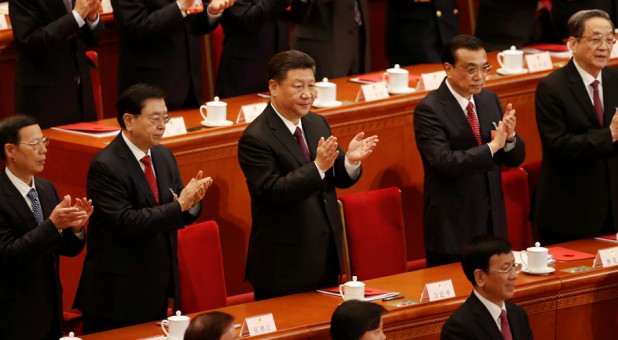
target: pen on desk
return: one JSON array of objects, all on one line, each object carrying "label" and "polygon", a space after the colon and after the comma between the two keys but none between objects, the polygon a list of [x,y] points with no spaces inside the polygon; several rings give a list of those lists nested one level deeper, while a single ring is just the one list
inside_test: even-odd
[{"label": "pen on desk", "polygon": [[404,296],[402,295],[398,295],[394,296],[388,297],[382,299],[383,302],[387,302],[388,301],[400,299],[404,298]]}]

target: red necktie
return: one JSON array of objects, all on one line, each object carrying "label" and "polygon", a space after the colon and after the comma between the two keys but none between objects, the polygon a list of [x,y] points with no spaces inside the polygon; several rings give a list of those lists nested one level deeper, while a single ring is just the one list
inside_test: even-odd
[{"label": "red necktie", "polygon": [[311,162],[310,155],[304,139],[302,133],[301,129],[297,126],[294,135],[305,156],[307,160],[307,162]]},{"label": "red necktie", "polygon": [[594,80],[591,84],[593,88],[593,96],[594,106],[598,120],[599,120],[601,126],[603,126],[604,121],[603,112],[603,108],[598,89],[599,82],[598,80]]},{"label": "red necktie", "polygon": [[474,110],[474,105],[470,100],[469,102],[466,109],[467,109],[467,118],[469,122],[475,137],[477,141],[478,145],[482,145],[482,141],[480,132],[479,123],[476,117]]},{"label": "red necktie", "polygon": [[159,204],[159,195],[158,188],[151,161],[151,157],[149,155],[145,155],[140,161],[144,164],[145,167],[144,171],[146,178],[156,200],[157,204]]},{"label": "red necktie", "polygon": [[501,332],[503,336],[504,340],[511,340],[513,339],[508,321],[505,310],[501,310],[500,318],[501,326]]}]

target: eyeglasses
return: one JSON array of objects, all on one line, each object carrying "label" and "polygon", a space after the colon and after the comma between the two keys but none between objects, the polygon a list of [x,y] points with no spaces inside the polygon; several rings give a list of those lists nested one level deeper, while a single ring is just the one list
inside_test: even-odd
[{"label": "eyeglasses", "polygon": [[474,67],[462,68],[464,67],[455,66],[455,67],[460,69],[467,73],[469,76],[473,76],[477,74],[486,75],[491,71],[492,67],[491,65],[487,65],[480,68]]},{"label": "eyeglasses", "polygon": [[609,46],[614,46],[612,45],[616,43],[616,39],[615,36],[608,36],[604,37],[600,35],[594,35],[596,36],[588,37],[580,37],[587,40],[589,44],[593,46],[597,46],[604,42]]},{"label": "eyeglasses", "polygon": [[152,116],[148,116],[138,115],[136,116],[141,117],[150,121],[153,125],[157,125],[166,124],[171,120],[171,115],[167,114],[163,115],[165,116],[158,116],[160,115]]},{"label": "eyeglasses", "polygon": [[497,272],[505,274],[512,274],[513,272],[518,273],[520,272],[522,268],[522,264],[520,263],[516,263],[512,266],[511,266],[506,269],[496,270]]},{"label": "eyeglasses", "polygon": [[45,146],[45,147],[49,146],[50,141],[48,137],[42,137],[30,142],[20,142],[17,144],[23,144],[31,146],[34,150],[38,150],[42,147],[40,146]]}]

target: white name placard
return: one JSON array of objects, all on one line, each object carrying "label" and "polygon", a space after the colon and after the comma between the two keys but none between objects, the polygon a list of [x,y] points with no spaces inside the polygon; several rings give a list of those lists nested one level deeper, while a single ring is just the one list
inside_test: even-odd
[{"label": "white name placard", "polygon": [[240,333],[240,337],[253,336],[270,333],[277,331],[276,327],[272,313],[245,318]]},{"label": "white name placard", "polygon": [[163,138],[179,135],[188,133],[187,132],[186,125],[185,126],[184,118],[182,117],[174,117],[166,124],[166,128],[164,133]]},{"label": "white name placard", "polygon": [[0,30],[7,29],[8,29],[8,24],[6,18],[6,16],[4,14],[0,13]]},{"label": "white name placard", "polygon": [[111,4],[111,0],[102,0],[101,6],[102,8],[102,13],[112,13],[113,11],[112,5]]},{"label": "white name placard", "polygon": [[442,70],[442,71],[421,74],[420,82],[419,80],[416,90],[419,91],[426,90],[430,91],[438,88],[446,76],[446,72]]},{"label": "white name placard", "polygon": [[549,52],[541,52],[543,53],[529,54],[525,55],[527,67],[531,73],[534,72],[544,71],[553,69],[552,61]]},{"label": "white name placard", "polygon": [[236,121],[238,124],[247,122],[248,123],[252,122],[256,118],[263,112],[267,105],[268,104],[264,102],[260,102],[262,103],[257,103],[245,105],[242,106]]},{"label": "white name placard", "polygon": [[420,301],[425,302],[429,301],[430,302],[455,297],[455,293],[453,285],[451,279],[447,279],[449,280],[440,281],[426,284],[422,293]]},{"label": "white name placard", "polygon": [[356,102],[366,101],[367,102],[388,98],[389,96],[388,90],[385,82],[377,82],[377,83],[362,85],[361,86],[357,95]]},{"label": "white name placard", "polygon": [[618,57],[618,44],[614,44],[610,55],[610,59],[614,59],[614,58]]},{"label": "white name placard", "polygon": [[593,263],[593,267],[597,268],[599,267],[603,268],[618,265],[618,247],[611,247],[613,248],[599,249]]}]

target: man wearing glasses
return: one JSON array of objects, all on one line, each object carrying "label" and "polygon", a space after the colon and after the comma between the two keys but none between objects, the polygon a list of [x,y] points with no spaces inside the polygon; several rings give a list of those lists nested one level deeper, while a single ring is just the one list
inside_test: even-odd
[{"label": "man wearing glasses", "polygon": [[615,41],[613,25],[606,12],[599,10],[586,10],[575,13],[568,21],[569,35],[568,43],[573,52],[573,57],[565,67],[552,73],[539,83],[536,93],[536,119],[542,145],[543,159],[536,192],[533,214],[543,244],[551,244],[600,235],[616,233],[615,225],[618,221],[618,118],[617,112],[618,100],[618,70],[606,67]]},{"label": "man wearing glasses", "polygon": [[169,298],[178,300],[179,294],[177,259],[177,230],[195,221],[201,211],[201,201],[212,182],[210,177],[202,178],[202,170],[183,187],[175,157],[170,150],[160,144],[167,123],[170,119],[164,99],[165,92],[155,85],[137,84],[127,89],[119,99],[117,105],[118,121],[123,131],[104,149],[95,156],[90,166],[87,181],[87,191],[96,206],[90,223],[86,258],[74,306],[83,311],[83,329],[85,334],[166,318]]},{"label": "man wearing glasses", "polygon": [[62,308],[62,290],[59,277],[59,255],[76,256],[83,250],[85,234],[82,228],[92,212],[91,200],[77,198],[73,204],[69,195],[60,199],[53,184],[34,175],[44,170],[49,139],[44,136],[36,120],[29,115],[14,115],[0,121],[0,158],[6,162],[6,167],[0,174],[0,189],[3,198],[0,202],[0,272],[0,286],[0,339],[57,339],[61,336]]},{"label": "man wearing glasses", "polygon": [[467,300],[451,315],[442,328],[441,339],[494,339],[498,340],[527,339],[534,339],[526,311],[522,308],[507,301],[513,296],[514,292],[515,281],[521,268],[521,264],[516,264],[511,244],[505,240],[492,235],[483,235],[473,239],[464,249],[461,256],[462,268],[468,280],[472,283],[474,290]]},{"label": "man wearing glasses", "polygon": [[501,181],[501,165],[519,166],[525,158],[525,144],[515,133],[516,117],[512,104],[508,104],[505,113],[495,92],[483,89],[485,77],[491,69],[482,43],[478,38],[467,35],[458,35],[446,44],[442,57],[443,66],[447,76],[438,89],[429,93],[416,107],[414,113],[414,125],[416,141],[424,167],[424,241],[427,263],[430,267],[459,261],[459,254],[462,246],[478,235],[492,234],[507,238],[506,218]]}]

